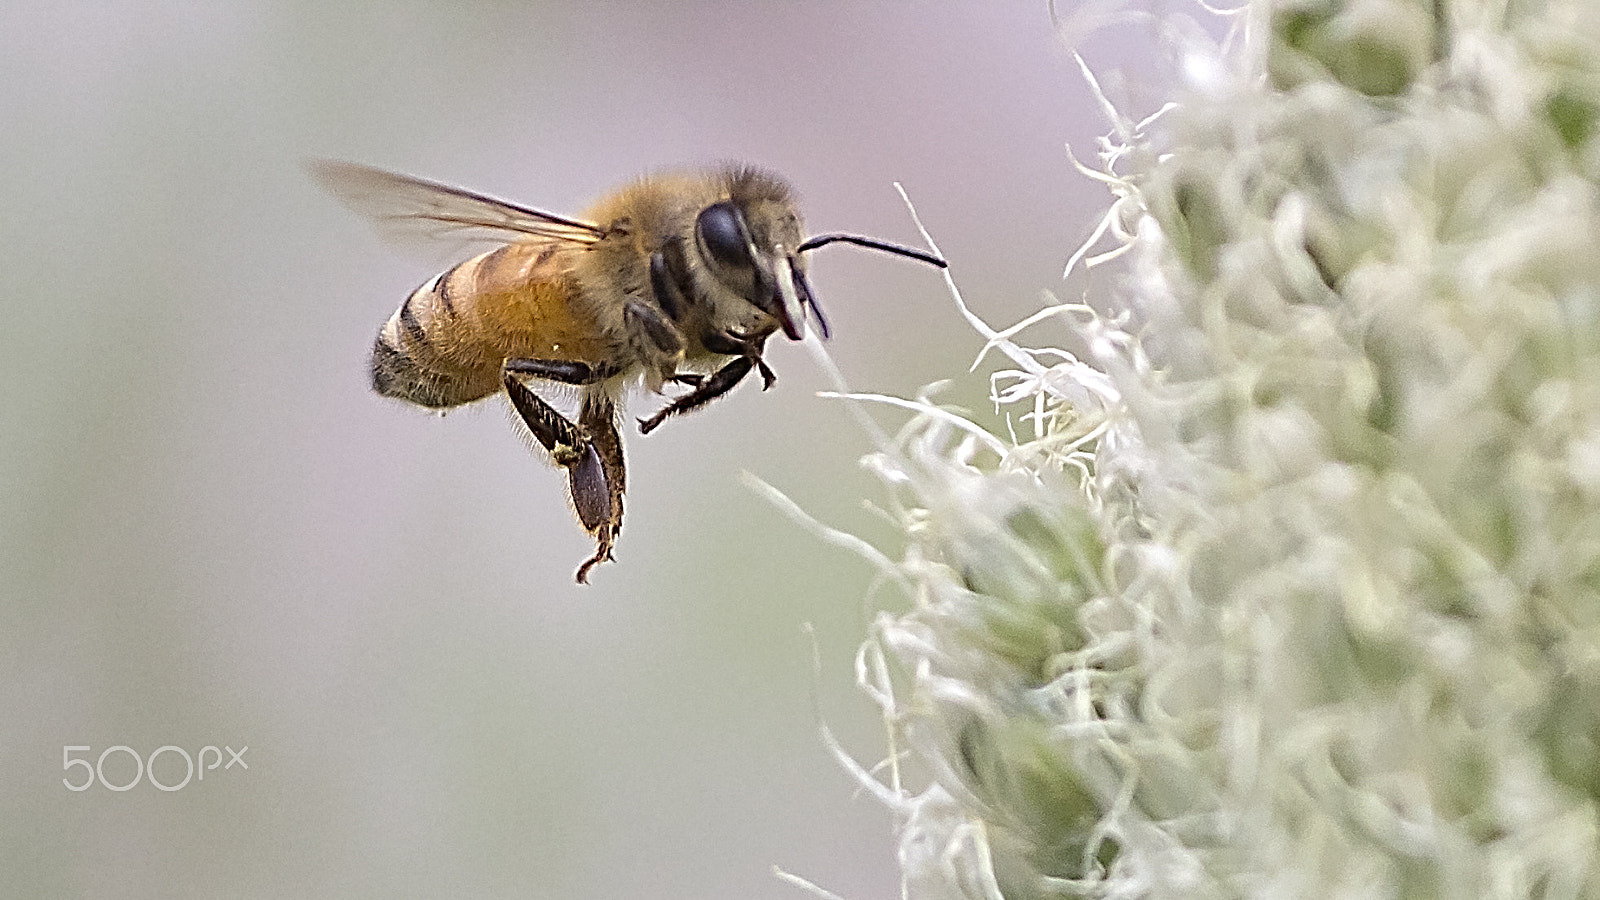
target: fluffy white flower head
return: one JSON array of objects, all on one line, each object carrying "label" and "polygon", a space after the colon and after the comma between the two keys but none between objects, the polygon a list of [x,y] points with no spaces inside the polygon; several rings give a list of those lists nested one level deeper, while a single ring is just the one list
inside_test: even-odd
[{"label": "fluffy white flower head", "polygon": [[892,724],[894,765],[873,785],[899,812],[907,896],[919,898],[1158,897],[1600,897],[1600,6],[1592,1],[1298,0],[1248,5],[1215,54],[1185,47],[1187,83],[1172,104],[1141,120],[1116,111],[1095,172],[1114,197],[1101,229],[1069,266],[1121,272],[1117,290],[1058,305],[1001,332],[961,306],[1005,366],[991,381],[1007,425],[992,433],[922,397],[913,420],[873,456],[906,539],[894,556],[868,551],[911,604],[881,618],[861,657],[861,678]]}]

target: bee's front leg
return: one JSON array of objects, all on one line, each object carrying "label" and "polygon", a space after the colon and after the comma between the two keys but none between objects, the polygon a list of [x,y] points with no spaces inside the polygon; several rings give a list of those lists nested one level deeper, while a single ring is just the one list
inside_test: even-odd
[{"label": "bee's front leg", "polygon": [[754,369],[759,372],[763,382],[763,391],[775,384],[776,376],[762,357],[762,347],[766,337],[754,339],[738,338],[724,334],[712,334],[701,337],[703,346],[715,353],[723,353],[736,357],[708,377],[675,375],[672,380],[692,385],[693,390],[677,398],[649,418],[639,420],[640,432],[648,434],[669,417],[691,411],[725,394],[738,384]]},{"label": "bee's front leg", "polygon": [[674,400],[648,419],[639,419],[640,432],[646,434],[658,427],[666,418],[695,409],[726,393],[746,377],[753,368],[759,365],[764,377],[770,372],[765,363],[751,357],[739,356],[699,384],[690,392]]}]

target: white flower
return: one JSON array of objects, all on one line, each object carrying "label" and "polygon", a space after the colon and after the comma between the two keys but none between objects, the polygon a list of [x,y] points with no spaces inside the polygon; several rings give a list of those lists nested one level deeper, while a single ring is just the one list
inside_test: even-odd
[{"label": "white flower", "polygon": [[[862,677],[893,723],[897,766],[883,792],[900,812],[907,891],[916,898],[1153,897],[1600,897],[1600,5],[1590,0],[1501,1],[1300,0],[1252,5],[1223,56],[1182,66],[1196,76],[1171,106],[1143,122],[1117,116],[1100,158],[1114,204],[1097,236],[1129,250],[1123,291],[1052,307],[1020,328],[995,331],[961,306],[1005,364],[990,383],[1008,424],[998,436],[922,398],[914,422],[872,457],[906,537],[897,559],[874,555],[911,596],[910,610],[882,617],[862,656]],[[928,774],[923,784],[902,782],[902,745]],[[1073,260],[1107,263],[1117,254],[1086,251]],[[1027,344],[1038,337],[1088,354]]]}]

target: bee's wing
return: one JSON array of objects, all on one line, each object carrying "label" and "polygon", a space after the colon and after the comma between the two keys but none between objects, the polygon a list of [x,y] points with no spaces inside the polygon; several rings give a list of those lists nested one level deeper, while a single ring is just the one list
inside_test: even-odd
[{"label": "bee's wing", "polygon": [[540,242],[587,246],[603,237],[606,230],[595,224],[513,204],[459,188],[357,164],[332,160],[313,160],[306,163],[307,170],[328,192],[371,221],[382,237],[403,245],[432,245],[436,250],[440,241],[461,246],[482,243],[498,244]]}]

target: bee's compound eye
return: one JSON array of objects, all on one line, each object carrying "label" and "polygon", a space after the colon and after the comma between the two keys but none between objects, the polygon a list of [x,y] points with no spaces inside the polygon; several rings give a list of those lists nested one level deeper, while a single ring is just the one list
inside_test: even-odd
[{"label": "bee's compound eye", "polygon": [[701,245],[716,262],[726,267],[754,267],[754,261],[751,254],[749,233],[742,214],[732,202],[721,202],[712,205],[703,210],[697,218],[696,229]]}]

